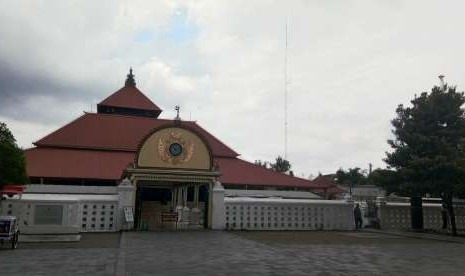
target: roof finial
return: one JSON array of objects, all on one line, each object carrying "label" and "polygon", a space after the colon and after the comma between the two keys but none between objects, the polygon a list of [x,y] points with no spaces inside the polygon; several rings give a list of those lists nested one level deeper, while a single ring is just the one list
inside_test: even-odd
[{"label": "roof finial", "polygon": [[125,82],[125,86],[133,86],[135,87],[136,85],[134,77],[132,70],[132,67],[130,67],[130,71]]}]

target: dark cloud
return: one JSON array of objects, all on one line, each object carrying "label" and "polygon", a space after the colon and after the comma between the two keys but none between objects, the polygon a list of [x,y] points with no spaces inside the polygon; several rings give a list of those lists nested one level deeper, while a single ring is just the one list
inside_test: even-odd
[{"label": "dark cloud", "polygon": [[[57,120],[56,115],[62,111],[70,112],[70,108],[82,105],[82,102],[91,101],[93,94],[100,89],[87,84],[72,83],[71,81],[53,79],[53,75],[37,72],[31,72],[24,68],[16,67],[12,64],[5,62],[0,62],[0,117],[11,118],[17,120],[23,120],[33,122],[40,122],[53,120]],[[98,84],[97,87],[102,87]]]},{"label": "dark cloud", "polygon": [[23,98],[29,96],[33,93],[44,94],[53,94],[52,90],[57,90],[49,88],[58,86],[50,80],[48,76],[41,76],[28,73],[27,71],[20,68],[16,68],[15,66],[4,61],[0,61],[0,96],[2,100],[0,103],[0,107],[3,107],[19,101]]},{"label": "dark cloud", "polygon": [[414,94],[428,89],[437,82],[437,74],[445,74],[448,82],[464,87],[462,61],[465,41],[460,35],[463,24],[463,5],[457,1],[446,10],[441,2],[433,1],[311,1],[267,4],[261,1],[156,1],[135,5],[133,1],[83,2],[51,1],[37,5],[29,1],[9,1],[0,12],[0,118],[5,119],[19,135],[20,145],[26,145],[75,118],[121,87],[129,66],[134,66],[138,87],[164,110],[161,117],[174,118],[174,105],[181,105],[181,118],[198,120],[200,124],[250,160],[271,160],[284,151],[284,108],[283,104],[284,32],[285,14],[289,16],[291,40],[288,55],[289,82],[288,91],[288,155],[296,173],[334,172],[340,167],[367,166],[368,162],[381,167],[390,131],[390,122],[399,103],[408,103]]}]

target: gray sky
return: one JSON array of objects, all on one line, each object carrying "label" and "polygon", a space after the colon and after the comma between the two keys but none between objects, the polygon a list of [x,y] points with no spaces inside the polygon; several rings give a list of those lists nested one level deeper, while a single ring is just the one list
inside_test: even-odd
[{"label": "gray sky", "polygon": [[398,0],[358,1],[253,1],[247,0],[225,1],[110,1],[10,1],[4,0],[0,12],[0,121],[6,122],[22,147],[30,147],[32,142],[74,119],[85,111],[95,111],[97,103],[121,87],[130,66],[134,67],[138,87],[164,110],[161,117],[174,118],[174,105],[181,104],[181,118],[194,120],[241,154],[245,160],[271,160],[284,153],[284,58],[286,13],[290,19],[290,46],[288,52],[289,91],[288,98],[288,157],[297,176],[333,172],[338,169],[358,166],[367,169],[369,161],[376,167],[384,167],[382,159],[389,148],[386,141],[390,136],[390,121],[395,115],[395,107],[401,103],[407,104],[413,97],[437,84],[439,74],[445,74],[447,82],[464,91],[465,5],[464,1],[402,1]]}]

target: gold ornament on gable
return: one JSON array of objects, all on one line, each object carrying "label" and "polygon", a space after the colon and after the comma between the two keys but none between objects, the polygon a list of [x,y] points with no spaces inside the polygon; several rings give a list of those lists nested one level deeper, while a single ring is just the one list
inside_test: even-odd
[{"label": "gold ornament on gable", "polygon": [[180,131],[172,131],[164,137],[160,137],[158,143],[158,153],[161,160],[174,165],[179,164],[185,163],[191,160],[194,153],[194,149],[195,145],[190,139],[185,139]]}]

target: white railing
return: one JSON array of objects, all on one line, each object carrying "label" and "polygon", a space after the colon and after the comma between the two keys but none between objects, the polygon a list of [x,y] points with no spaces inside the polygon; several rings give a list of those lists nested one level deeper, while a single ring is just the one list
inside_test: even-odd
[{"label": "white railing", "polygon": [[231,197],[225,197],[224,201],[225,205],[225,229],[230,230],[349,230],[354,229],[353,204],[349,202],[336,200],[312,200],[292,199],[270,198]]}]

